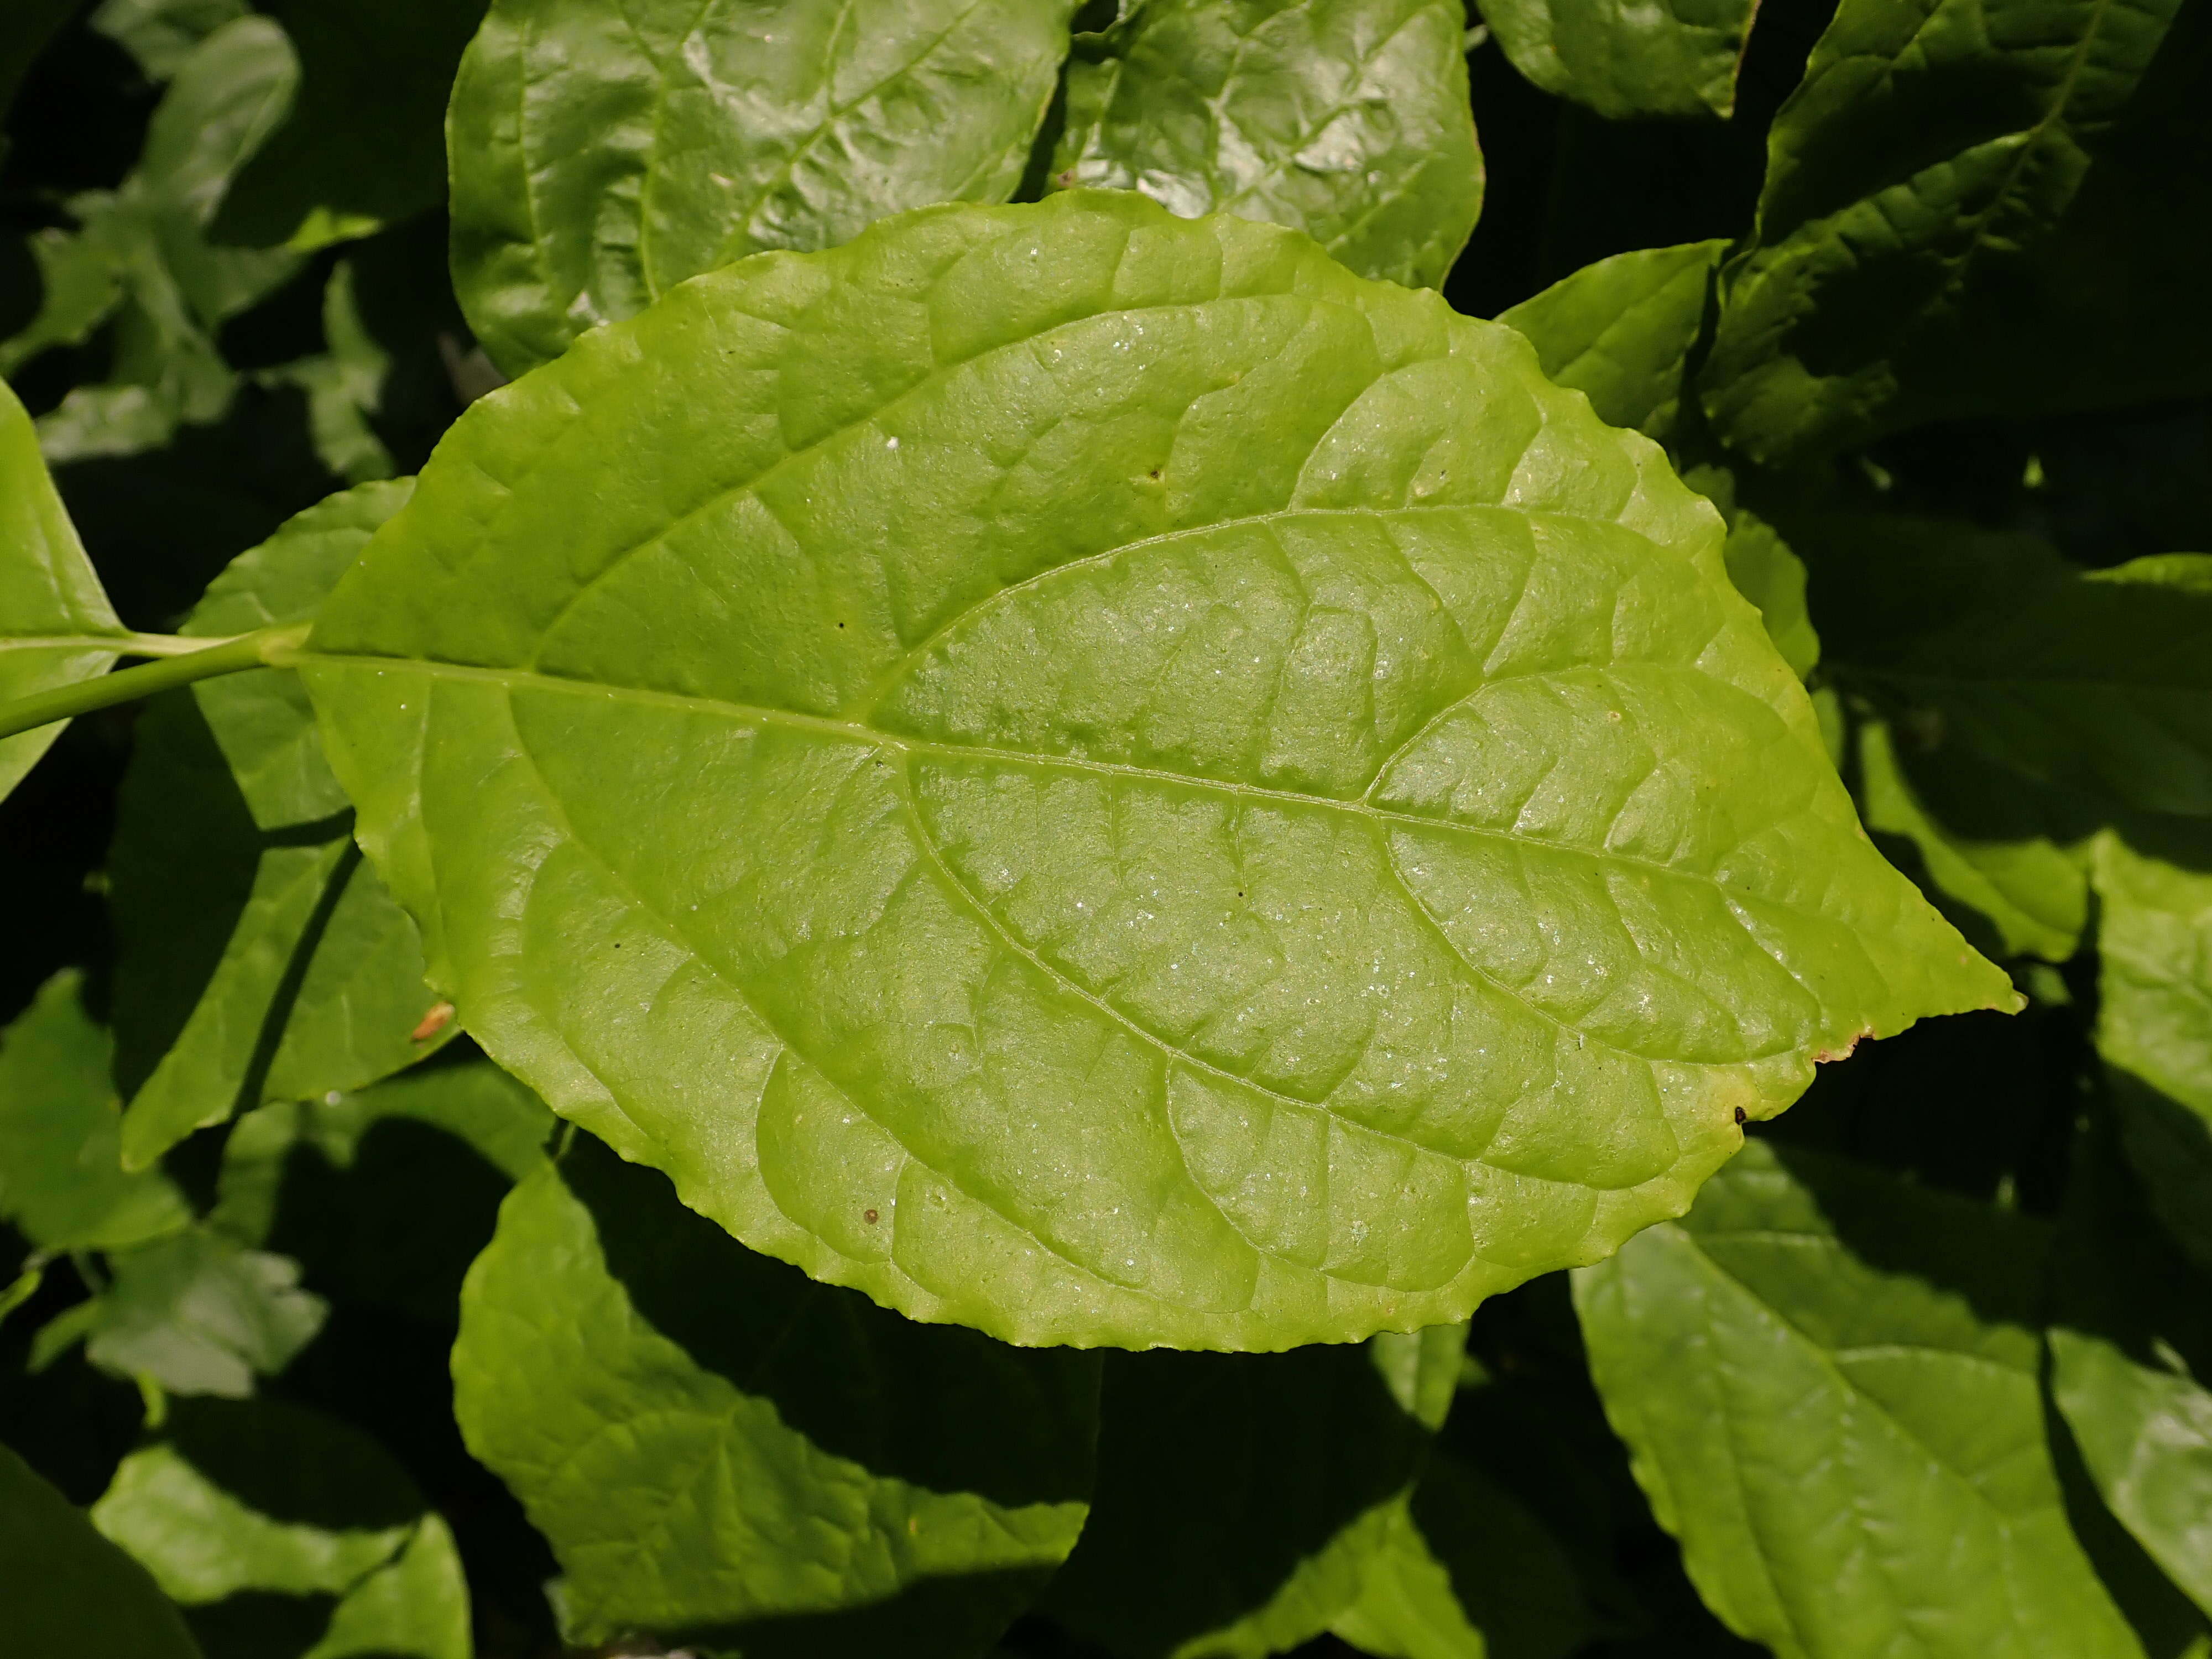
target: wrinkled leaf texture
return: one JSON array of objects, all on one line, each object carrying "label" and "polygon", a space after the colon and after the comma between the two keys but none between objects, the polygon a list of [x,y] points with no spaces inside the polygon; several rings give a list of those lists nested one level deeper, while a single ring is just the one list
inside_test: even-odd
[{"label": "wrinkled leaf texture", "polygon": [[492,1056],[751,1245],[921,1318],[957,1320],[1018,1341],[1273,1348],[1445,1322],[1532,1273],[1595,1258],[1668,1214],[1827,1057],[1926,1013],[2013,1002],[2009,989],[1867,845],[1824,753],[1810,704],[1720,566],[1721,523],[1651,447],[1542,380],[1517,333],[1453,316],[1436,297],[1352,276],[1303,235],[1223,216],[1185,222],[1133,195],[1067,191],[1032,208],[925,210],[823,255],[763,257],[711,274],[471,410],[321,612],[304,671],[371,859],[423,927],[433,980]]},{"label": "wrinkled leaf texture", "polygon": [[1658,4],[1628,4],[1626,0],[1487,0],[1480,13],[1515,67],[1541,89],[1583,105],[1611,120],[1656,117],[1697,118],[1726,118],[1733,112],[1738,72],[1757,6],[1756,0],[1667,0]]}]

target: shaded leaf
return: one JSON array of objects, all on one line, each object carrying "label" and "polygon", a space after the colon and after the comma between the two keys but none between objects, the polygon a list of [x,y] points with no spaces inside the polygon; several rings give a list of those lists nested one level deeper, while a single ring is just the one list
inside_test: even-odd
[{"label": "shaded leaf", "polygon": [[125,1173],[120,1161],[120,1119],[109,1076],[111,1036],[88,1017],[81,1000],[82,975],[66,969],[48,981],[30,1007],[0,1035],[0,1215],[34,1246],[54,1251],[125,1249],[187,1225],[191,1212],[173,1184],[158,1172]]},{"label": "shaded leaf", "polygon": [[1072,0],[865,0],[837,8],[812,0],[773,0],[766,5],[652,0],[618,17],[592,0],[496,0],[460,64],[449,113],[454,284],[475,336],[510,377],[556,355],[582,330],[634,314],[679,281],[762,249],[834,246],[884,215],[945,200],[1003,201],[1017,186],[1067,47]]},{"label": "shaded leaf", "polygon": [[[12,391],[0,382],[0,700],[10,700],[100,676],[113,665],[118,653],[100,637],[124,633],[52,482],[29,417]],[[58,723],[0,740],[0,797],[11,791],[60,732]]]},{"label": "shaded leaf", "polygon": [[1470,108],[1460,0],[1148,0],[1104,32],[1079,39],[1067,72],[1066,119],[1049,166],[1054,185],[1139,190],[1183,217],[1218,211],[1303,229],[1356,273],[1437,288],[1466,243],[1480,209],[1484,173]]},{"label": "shaded leaf", "polygon": [[2202,119],[2201,91],[2212,70],[2212,7],[2167,0],[2119,7],[2092,0],[1844,0],[1808,62],[1803,82],[1776,117],[1753,242],[1727,270],[1716,343],[1703,374],[1706,406],[1720,434],[1759,461],[1843,447],[1929,420],[2107,406],[2212,388],[2212,318],[2199,301],[2212,277],[2212,245],[2197,230],[2212,200],[2212,127]]},{"label": "shaded leaf", "polygon": [[290,1650],[307,1659],[372,1654],[406,1659],[466,1659],[471,1652],[468,1595],[450,1533],[388,1454],[357,1430],[303,1407],[271,1401],[178,1401],[156,1440],[126,1456],[90,1516],[100,1532],[142,1563],[187,1617],[212,1652],[265,1651],[295,1632]]},{"label": "shaded leaf", "polygon": [[254,1376],[276,1374],[315,1336],[328,1310],[321,1299],[298,1288],[299,1266],[289,1258],[242,1249],[225,1237],[203,1225],[109,1257],[112,1279],[93,1299],[52,1322],[41,1333],[39,1364],[51,1363],[61,1346],[82,1337],[88,1360],[126,1379],[143,1376],[170,1393],[240,1398],[252,1392]]},{"label": "shaded leaf", "polygon": [[[430,1004],[416,933],[352,844],[349,803],[326,765],[304,690],[290,672],[254,669],[158,699],[145,711],[119,805],[110,890],[119,946],[115,986],[119,1081],[131,1096],[124,1128],[125,1157],[142,1166],[192,1131],[271,1099],[305,1098],[362,1087],[420,1059],[453,1033],[412,1036]],[[309,617],[374,531],[408,499],[411,480],[360,486],[301,513],[219,575],[182,627],[189,636],[221,637]]]},{"label": "shaded leaf", "polygon": [[1675,437],[1689,356],[1705,325],[1713,277],[1727,244],[1718,240],[1617,254],[1578,270],[1498,316],[1532,340],[1546,374],[1558,383],[1586,392],[1600,418],[1613,425],[1637,428],[1663,443]]},{"label": "shaded leaf", "polygon": [[1657,450],[1541,379],[1520,335],[1451,315],[1435,296],[1355,278],[1298,234],[1222,216],[1186,222],[1133,195],[1067,191],[1032,208],[927,210],[831,252],[729,266],[471,408],[319,617],[305,672],[371,858],[425,929],[433,981],[491,1055],[750,1244],[921,1318],[957,1320],[1017,1340],[1268,1348],[1460,1319],[1483,1297],[1676,1213],[1753,1118],[1782,1109],[1823,1057],[1928,1012],[2014,1003],[2012,992],[1865,843],[1802,690],[1723,574],[1718,514],[1672,477]]},{"label": "shaded leaf", "polygon": [[1595,1380],[1659,1521],[1680,1539],[1690,1577],[1725,1622],[1784,1656],[1872,1656],[1910,1642],[1928,1656],[2140,1655],[2143,1650],[2070,1528],[2039,1394],[2039,1310],[2047,1234],[2031,1219],[1926,1190],[1843,1159],[1756,1141],[1707,1186],[1689,1217],[1649,1230],[1609,1261],[1577,1274],[1576,1292]]},{"label": "shaded leaf", "polygon": [[1706,465],[1686,471],[1684,480],[1714,501],[1729,526],[1723,556],[1733,586],[1759,610],[1766,631],[1784,659],[1801,679],[1808,678],[1820,660],[1820,642],[1808,609],[1808,575],[1804,564],[1776,529],[1759,513],[1738,500],[1735,479],[1726,469]]},{"label": "shaded leaf", "polygon": [[1572,100],[1613,120],[1647,117],[1727,118],[1734,112],[1737,78],[1757,0],[1668,0],[1660,5],[1635,5],[1622,0],[1485,0],[1480,15],[1516,69],[1542,90]]},{"label": "shaded leaf", "polygon": [[219,27],[248,14],[244,0],[101,0],[87,19],[89,27],[125,48],[150,80],[165,81],[172,77],[195,46]]},{"label": "shaded leaf", "polygon": [[741,1648],[747,1655],[872,1653],[888,1638],[902,1655],[966,1654],[984,1648],[1040,1589],[1082,1529],[1091,1480],[1097,1361],[1070,1352],[1023,1352],[964,1331],[916,1325],[747,1251],[678,1203],[665,1180],[580,1137],[562,1163],[525,1179],[501,1208],[498,1236],[469,1274],[454,1363],[456,1413],[471,1452],[507,1481],[562,1561],[574,1639],[590,1644],[629,1630],[657,1633],[674,1645]]},{"label": "shaded leaf", "polygon": [[139,1565],[100,1536],[81,1511],[4,1445],[0,1447],[0,1580],[9,1586],[8,1620],[9,1639],[27,1654],[126,1654],[133,1659],[200,1659],[200,1652],[174,1608]]}]

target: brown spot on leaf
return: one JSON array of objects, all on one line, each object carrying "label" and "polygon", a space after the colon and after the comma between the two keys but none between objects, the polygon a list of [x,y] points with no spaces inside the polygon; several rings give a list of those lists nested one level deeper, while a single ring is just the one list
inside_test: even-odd
[{"label": "brown spot on leaf", "polygon": [[455,1008],[452,1002],[441,1000],[431,1006],[410,1034],[412,1041],[418,1042],[427,1042],[444,1030],[454,1018]]},{"label": "brown spot on leaf", "polygon": [[875,1224],[878,1220],[879,1217],[878,1209],[869,1208],[864,1211],[864,1219],[870,1224]]},{"label": "brown spot on leaf", "polygon": [[1747,1114],[1740,1105],[1734,1109],[1734,1122],[1740,1127],[1745,1124],[1747,1121]]}]

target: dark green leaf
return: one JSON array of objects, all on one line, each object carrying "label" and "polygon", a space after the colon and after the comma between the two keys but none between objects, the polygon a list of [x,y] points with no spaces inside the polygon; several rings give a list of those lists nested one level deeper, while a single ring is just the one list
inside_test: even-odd
[{"label": "dark green leaf", "polygon": [[556,356],[582,330],[632,315],[681,280],[763,249],[816,249],[847,241],[874,218],[944,200],[1003,201],[1018,185],[1067,47],[1072,0],[872,0],[842,6],[806,0],[740,6],[648,0],[618,15],[591,0],[496,0],[462,62],[449,112],[455,287],[477,339],[510,376]]},{"label": "dark green leaf", "polygon": [[1480,15],[1516,67],[1537,86],[1616,120],[1639,117],[1726,118],[1734,112],[1737,76],[1757,0],[1667,0],[1657,5],[1632,4],[1625,0],[1485,0]]},{"label": "dark green leaf", "polygon": [[163,82],[172,77],[194,47],[216,30],[248,13],[244,0],[101,0],[87,20],[90,27],[126,49],[149,78]]},{"label": "dark green leaf", "polygon": [[38,1248],[55,1251],[124,1249],[175,1231],[191,1221],[191,1211],[173,1183],[157,1172],[125,1173],[120,1163],[120,1119],[109,1075],[112,1038],[86,1013],[81,1000],[81,974],[68,969],[48,981],[32,1006],[0,1035],[0,1216]]},{"label": "dark green leaf", "polygon": [[2099,0],[1844,0],[1771,131],[1770,163],[1753,244],[1726,271],[1717,342],[1704,374],[1706,405],[1721,435],[1759,460],[1848,446],[1927,420],[2102,406],[2212,389],[2212,240],[2201,234],[2212,199],[2212,125],[2203,118],[2203,88],[2212,81],[2212,5],[2170,0],[2113,6]]},{"label": "dark green leaf", "polygon": [[313,1644],[306,1659],[372,1655],[397,1659],[470,1659],[468,1595],[450,1533],[388,1455],[359,1431],[294,1405],[258,1400],[252,1402],[185,1401],[173,1404],[158,1439],[127,1456],[90,1515],[100,1531],[143,1564],[171,1599],[181,1604],[213,1655],[263,1651],[289,1626]]},{"label": "dark green leaf", "polygon": [[1576,1291],[1595,1377],[1660,1522],[1681,1540],[1687,1571],[1708,1603],[1735,1629],[1789,1658],[1913,1651],[1938,1659],[2053,1653],[2135,1659],[2144,1651],[2071,1530],[2047,1435],[2039,1383],[2045,1230],[2027,1218],[1929,1191],[1834,1157],[1756,1141],[1708,1185],[1686,1218],[1649,1230],[1607,1262],[1577,1273]]},{"label": "dark green leaf", "polygon": [[1820,660],[1820,642],[1808,609],[1808,576],[1805,566],[1776,528],[1752,507],[1738,501],[1735,479],[1724,469],[1706,465],[1686,472],[1685,481],[1711,499],[1722,512],[1729,529],[1723,554],[1732,585],[1759,610],[1767,633],[1787,663],[1801,679],[1808,678]]},{"label": "dark green leaf", "polygon": [[1622,253],[1587,266],[1500,314],[1498,320],[1518,330],[1533,342],[1547,377],[1587,394],[1600,417],[1613,425],[1634,428],[1663,443],[1674,438],[1690,353],[1705,324],[1713,276],[1727,244],[1715,240]]},{"label": "dark green leaf", "polygon": [[1132,194],[1070,191],[1030,208],[926,210],[828,253],[745,262],[690,283],[468,412],[320,617],[305,672],[371,857],[425,929],[433,981],[490,1054],[750,1244],[906,1311],[1023,1340],[1267,1348],[1460,1319],[1483,1297],[1680,1212],[1703,1176],[1856,1037],[2014,996],[1865,842],[1802,690],[1723,573],[1718,514],[1674,479],[1657,450],[1544,380],[1514,331],[1452,316],[1435,296],[1354,277],[1302,235],[1222,216],[1186,222]]},{"label": "dark green leaf", "polygon": [[1035,1595],[1082,1530],[1091,1480],[1097,1361],[1070,1352],[1021,1352],[963,1330],[915,1324],[749,1252],[678,1204],[666,1181],[580,1137],[561,1165],[532,1175],[506,1200],[495,1239],[468,1277],[454,1363],[456,1412],[471,1451],[510,1484],[562,1562],[575,1639],[589,1644],[629,1630],[755,1655],[965,1655],[981,1650]]},{"label": "dark green leaf", "polygon": [[[416,931],[353,847],[347,799],[326,765],[304,691],[291,672],[260,669],[212,680],[156,701],[140,720],[137,750],[123,786],[110,890],[119,945],[115,994],[119,1079],[131,1096],[124,1128],[125,1157],[143,1166],[191,1131],[270,1099],[302,1099],[361,1087],[415,1061],[453,1034],[449,1022],[416,1036],[431,1006]],[[186,635],[219,637],[309,617],[374,531],[408,499],[411,480],[362,486],[307,510],[224,570],[183,626]]]},{"label": "dark green leaf", "polygon": [[1438,287],[1468,238],[1481,206],[1484,173],[1470,109],[1461,0],[1149,0],[1106,32],[1081,40],[1068,69],[1066,121],[1050,165],[1053,185],[1139,190],[1185,217],[1219,211],[1304,229],[1353,271],[1416,286]]},{"label": "dark green leaf", "polygon": [[135,1659],[200,1659],[200,1653],[179,1617],[143,1569],[99,1534],[84,1515],[5,1446],[0,1446],[0,1582],[7,1584],[7,1628],[9,1644],[26,1655],[111,1655]]}]

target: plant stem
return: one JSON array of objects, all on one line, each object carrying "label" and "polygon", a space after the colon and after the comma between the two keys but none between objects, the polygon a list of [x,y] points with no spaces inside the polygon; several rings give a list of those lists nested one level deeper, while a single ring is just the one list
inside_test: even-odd
[{"label": "plant stem", "polygon": [[[296,659],[311,624],[301,623],[270,628],[137,666],[0,704],[0,739],[42,726],[216,676],[271,665],[288,665]],[[148,635],[117,641],[119,651],[138,654],[143,645],[168,637]]]}]

